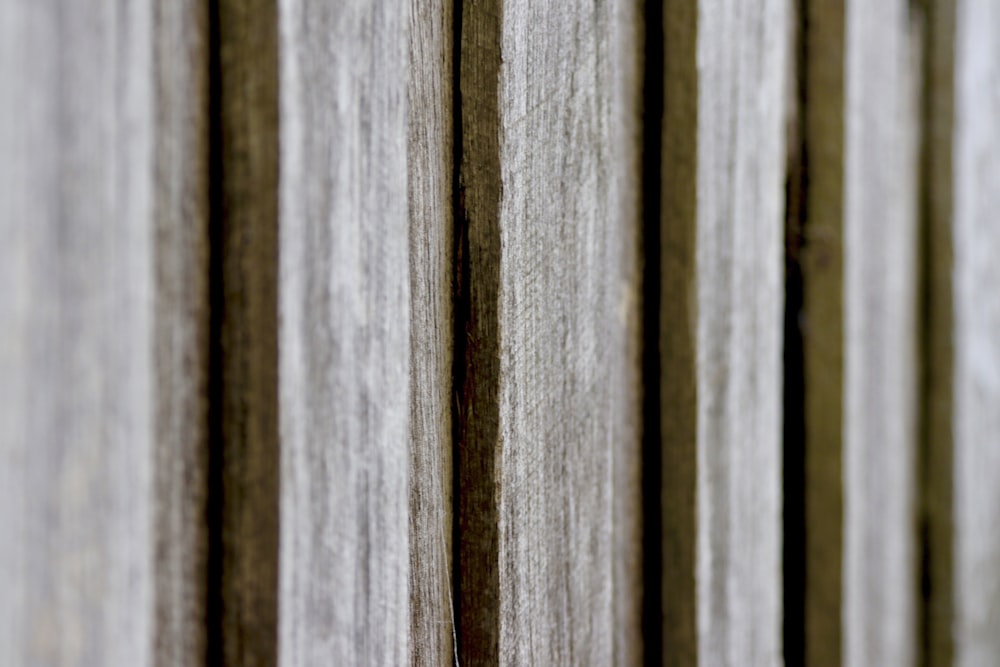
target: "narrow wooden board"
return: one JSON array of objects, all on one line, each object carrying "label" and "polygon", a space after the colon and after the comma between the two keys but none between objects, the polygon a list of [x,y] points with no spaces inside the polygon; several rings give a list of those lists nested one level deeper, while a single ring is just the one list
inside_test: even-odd
[{"label": "narrow wooden board", "polygon": [[191,665],[204,659],[206,435],[207,274],[206,15],[200,3],[98,2],[86,5],[13,1],[0,6],[0,78],[5,92],[0,114],[0,278],[0,476],[0,567],[10,582],[0,600],[0,663],[14,665]]},{"label": "narrow wooden board", "polygon": [[1000,266],[1000,226],[997,218],[1000,207],[1000,6],[987,0],[964,0],[958,3],[956,27],[953,208],[954,234],[954,401],[955,475],[954,479],[955,559],[955,664],[966,666],[992,665],[1000,660],[1000,440]]},{"label": "narrow wooden board", "polygon": [[927,4],[924,68],[922,183],[923,246],[921,252],[924,294],[922,326],[924,360],[921,405],[921,510],[920,537],[922,569],[920,573],[923,599],[919,630],[922,638],[920,662],[927,667],[951,667],[954,663],[955,542],[954,521],[954,346],[953,181],[953,133],[955,97],[955,20],[956,0],[933,0]]},{"label": "narrow wooden board", "polygon": [[844,206],[844,446],[843,659],[849,665],[911,665],[916,659],[917,640],[916,509],[918,364],[917,267],[919,217],[918,183],[922,49],[921,15],[911,11],[907,0],[879,3],[851,0],[846,5],[845,35]]},{"label": "narrow wooden board", "polygon": [[663,441],[664,662],[670,665],[776,665],[781,663],[781,369],[783,233],[784,131],[789,44],[787,4],[771,0],[749,3],[704,0],[695,7],[675,0],[665,3],[665,77],[664,86],[661,334]]},{"label": "narrow wooden board", "polygon": [[804,210],[799,215],[802,227],[798,258],[802,274],[803,309],[798,323],[802,344],[804,453],[804,547],[803,654],[799,657],[808,665],[838,667],[842,664],[843,617],[844,473],[844,221],[845,3],[841,0],[807,0],[802,20],[804,47],[800,53],[805,62],[800,66],[805,78],[801,113],[800,187]]},{"label": "narrow wooden board", "polygon": [[[624,621],[639,615],[635,576],[615,566],[619,554],[635,564],[639,543],[634,525],[615,526],[617,494],[639,494],[639,487],[616,489],[616,480],[630,476],[628,470],[615,470],[619,455],[639,452],[638,415],[641,399],[636,383],[638,282],[637,267],[622,265],[633,253],[641,213],[636,207],[639,178],[637,77],[627,54],[640,45],[626,41],[635,29],[622,24],[639,18],[616,2],[585,6],[515,0],[468,3],[462,9],[460,66],[462,142],[459,224],[465,235],[460,257],[469,283],[462,285],[468,311],[458,465],[460,480],[459,527],[460,657],[463,664],[611,664],[616,653],[617,609],[636,605]],[[623,501],[637,508],[638,498]]]},{"label": "narrow wooden board", "polygon": [[407,71],[409,2],[404,0],[353,1],[333,4],[320,0],[289,0],[278,7],[279,117],[279,395],[281,450],[278,662],[284,666],[327,664],[399,665],[410,659],[409,515],[410,417],[410,291],[407,159]]},{"label": "narrow wooden board", "polygon": [[455,660],[455,607],[452,588],[452,483],[452,411],[456,398],[453,394],[453,286],[455,251],[453,216],[453,79],[454,21],[452,0],[410,0],[408,109],[409,123],[407,152],[410,234],[409,257],[411,295],[410,342],[410,537],[411,665],[447,665]]},{"label": "narrow wooden board", "polygon": [[213,21],[218,32],[217,77],[216,165],[212,166],[217,207],[213,230],[213,337],[214,411],[213,453],[213,560],[210,575],[213,606],[208,618],[213,641],[207,661],[228,665],[274,665],[277,659],[279,519],[278,350],[277,274],[278,270],[278,66],[276,12],[274,0],[220,0]]}]

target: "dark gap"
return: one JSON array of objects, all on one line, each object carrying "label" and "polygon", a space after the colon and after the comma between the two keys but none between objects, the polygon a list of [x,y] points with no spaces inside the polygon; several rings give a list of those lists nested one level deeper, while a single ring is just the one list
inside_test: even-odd
[{"label": "dark gap", "polygon": [[920,113],[918,131],[918,235],[917,260],[918,274],[917,335],[919,392],[918,401],[918,451],[916,477],[918,484],[918,514],[916,519],[917,587],[920,596],[918,613],[919,647],[918,664],[922,667],[930,667],[934,662],[934,584],[936,564],[933,559],[933,529],[930,505],[934,500],[930,496],[933,485],[933,381],[934,347],[933,334],[935,310],[933,252],[934,220],[931,166],[934,116],[934,35],[935,26],[930,23],[929,6],[922,0],[911,0],[908,7],[911,26],[917,21],[923,24],[921,48]]},{"label": "dark gap", "polygon": [[642,632],[644,640],[644,664],[648,667],[658,667],[663,664],[662,545],[662,465],[660,400],[660,353],[661,237],[662,119],[664,107],[664,29],[663,2],[648,0],[645,4],[645,51],[644,56],[642,161],[643,255],[642,291],[643,295],[642,348],[643,418],[642,437],[643,587]]},{"label": "dark gap", "polygon": [[208,487],[206,510],[207,538],[207,558],[205,614],[206,639],[205,648],[205,664],[209,667],[221,665],[223,657],[222,625],[223,515],[223,366],[222,326],[224,300],[223,277],[223,177],[221,103],[220,18],[219,0],[208,0],[208,92],[209,210],[208,233],[209,260],[208,273],[209,306],[208,395]]},{"label": "dark gap", "polygon": [[461,486],[460,469],[464,428],[463,408],[467,366],[466,358],[468,330],[471,317],[470,278],[468,236],[468,221],[464,204],[464,190],[459,183],[463,151],[462,101],[460,85],[461,63],[461,36],[463,0],[454,0],[452,35],[452,173],[451,177],[453,224],[453,351],[452,454],[452,614],[456,643],[453,655],[460,656],[462,637],[460,605],[461,597],[461,539],[460,520]]},{"label": "dark gap", "polygon": [[801,260],[807,221],[808,170],[807,119],[808,25],[806,0],[797,0],[793,9],[796,14],[792,55],[795,59],[795,94],[793,116],[790,125],[786,182],[785,257],[785,296],[783,367],[784,371],[783,396],[783,644],[785,663],[788,667],[800,667],[805,664],[806,648],[806,475],[805,380],[802,323],[805,309],[803,275]]}]

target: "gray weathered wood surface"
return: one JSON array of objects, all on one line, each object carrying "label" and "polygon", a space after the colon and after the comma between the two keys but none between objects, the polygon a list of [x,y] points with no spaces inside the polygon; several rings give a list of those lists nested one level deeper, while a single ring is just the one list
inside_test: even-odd
[{"label": "gray weathered wood surface", "polygon": [[40,3],[17,1],[0,5],[0,233],[0,281],[0,566],[8,583],[0,599],[0,663],[12,665],[191,665],[204,656],[205,479],[207,343],[207,216],[206,15],[200,3]]},{"label": "gray weathered wood surface", "polygon": [[661,320],[664,526],[663,559],[664,659],[672,665],[778,665],[781,660],[781,346],[785,87],[789,53],[788,12],[784,2],[765,0],[752,3],[702,1],[697,7],[681,2],[665,3],[665,48]]},{"label": "gray weathered wood surface", "polygon": [[918,14],[911,12],[906,0],[879,3],[851,0],[846,5],[845,35],[844,178],[844,446],[843,659],[845,665],[912,665],[917,658],[916,490],[917,453],[918,347],[917,287],[919,126],[922,55],[922,34]]},{"label": "gray weathered wood surface", "polygon": [[[460,478],[460,657],[464,664],[610,664],[616,655],[617,609],[629,608],[628,617],[637,618],[639,601],[635,578],[615,568],[618,557],[635,563],[640,546],[634,524],[615,525],[616,494],[639,494],[639,486],[616,489],[616,480],[636,476],[636,470],[617,470],[618,452],[638,452],[639,393],[636,385],[638,274],[631,262],[638,225],[638,121],[636,65],[620,52],[634,49],[635,14],[616,2],[586,6],[518,0],[495,0],[464,5],[461,30],[461,99],[462,145],[460,221],[466,231],[469,311],[458,467]],[[621,502],[637,507],[639,497]]]},{"label": "gray weathered wood surface", "polygon": [[1000,262],[1000,91],[1000,6],[987,0],[963,0],[957,4],[953,183],[955,352],[954,417],[955,459],[954,509],[955,529],[955,664],[970,667],[996,664],[1000,657],[1000,470]]},{"label": "gray weathered wood surface", "polygon": [[454,276],[453,175],[453,74],[454,24],[452,0],[410,1],[408,110],[409,128],[407,152],[409,201],[410,337],[410,516],[411,662],[415,665],[444,665],[454,662],[455,608],[452,587],[453,478],[452,473],[453,344],[455,333],[452,306],[452,281]]},{"label": "gray weathered wood surface", "polygon": [[281,447],[279,595],[279,661],[283,666],[326,664],[400,665],[409,659],[410,616],[409,551],[410,320],[409,225],[407,205],[407,70],[409,3],[404,0],[354,1],[332,4],[319,0],[290,0],[279,5],[280,120],[279,215],[279,392]]}]

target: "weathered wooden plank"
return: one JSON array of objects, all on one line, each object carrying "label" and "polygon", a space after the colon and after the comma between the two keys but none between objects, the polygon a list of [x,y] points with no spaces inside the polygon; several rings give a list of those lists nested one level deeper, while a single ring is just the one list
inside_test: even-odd
[{"label": "weathered wooden plank", "polygon": [[403,0],[355,1],[333,4],[319,0],[286,0],[278,4],[280,82],[279,93],[279,394],[281,449],[279,596],[279,662],[283,665],[348,664],[401,664],[410,658],[409,522],[410,348],[409,225],[407,205],[407,70],[409,3]]},{"label": "weathered wooden plank", "polygon": [[638,18],[619,3],[588,5],[496,0],[466,4],[462,9],[460,66],[462,141],[460,219],[464,236],[461,258],[468,280],[462,296],[468,309],[458,468],[460,479],[460,657],[464,664],[611,664],[616,651],[616,609],[639,603],[615,598],[636,583],[630,572],[616,574],[614,538],[623,537],[622,556],[636,560],[634,526],[614,526],[618,475],[616,450],[628,457],[638,451],[637,410],[641,402],[635,382],[637,268],[622,265],[633,253],[640,213],[635,207],[638,186],[637,79],[625,51],[638,47],[626,41],[636,28],[621,24]]},{"label": "weathered wooden plank", "polygon": [[995,665],[1000,659],[1000,479],[1000,301],[997,290],[1000,285],[1000,226],[996,223],[1000,202],[1000,8],[995,1],[963,0],[957,4],[955,83],[953,212],[954,238],[954,420],[955,620],[955,665]]},{"label": "weathered wooden plank", "polygon": [[0,663],[14,665],[190,665],[203,660],[205,451],[206,439],[207,268],[206,19],[201,3],[107,2],[89,4],[9,2],[0,7],[0,79],[5,90],[0,115],[0,280],[0,487],[0,565],[10,584],[0,598]]},{"label": "weathered wooden plank", "polygon": [[781,660],[781,420],[782,257],[785,91],[789,45],[786,3],[768,0],[751,3],[704,0],[695,7],[683,2],[665,3],[665,79],[664,86],[661,334],[663,441],[664,660],[671,664],[779,664]]},{"label": "weathered wooden plank", "polygon": [[410,6],[408,110],[409,128],[407,153],[410,231],[410,416],[410,539],[411,663],[415,665],[444,665],[454,661],[456,628],[452,584],[452,471],[453,341],[455,333],[452,306],[454,266],[453,185],[453,76],[454,24],[452,0],[412,1]]},{"label": "weathered wooden plank", "polygon": [[843,657],[846,665],[910,665],[916,660],[916,511],[918,320],[917,316],[918,162],[922,41],[920,15],[912,12],[906,0],[878,3],[853,0],[846,3],[844,141],[844,435]]}]

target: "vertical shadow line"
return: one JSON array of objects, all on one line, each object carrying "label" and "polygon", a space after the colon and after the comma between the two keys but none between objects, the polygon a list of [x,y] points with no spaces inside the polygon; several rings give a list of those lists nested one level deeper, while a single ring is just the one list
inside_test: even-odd
[{"label": "vertical shadow line", "polygon": [[806,134],[802,128],[806,115],[808,45],[806,38],[806,0],[796,0],[794,7],[793,48],[795,85],[790,107],[786,180],[785,235],[785,295],[783,373],[783,560],[782,574],[783,594],[783,645],[785,664],[789,667],[805,666],[806,614],[806,550],[805,385],[802,322],[804,301],[802,266],[800,262],[807,214],[807,153]]},{"label": "vertical shadow line", "polygon": [[643,389],[642,421],[642,513],[643,589],[642,626],[644,664],[648,667],[658,667],[663,664],[662,542],[662,474],[660,393],[660,272],[661,178],[664,55],[663,32],[663,2],[648,0],[645,4],[645,24],[642,131],[642,257],[642,346],[641,373]]}]

